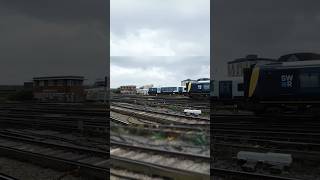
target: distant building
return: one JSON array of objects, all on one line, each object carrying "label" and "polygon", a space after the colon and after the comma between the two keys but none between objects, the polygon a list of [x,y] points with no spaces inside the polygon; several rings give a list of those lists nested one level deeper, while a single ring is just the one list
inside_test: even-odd
[{"label": "distant building", "polygon": [[136,92],[136,86],[134,85],[127,85],[125,86],[120,86],[120,93],[123,94],[136,94],[137,90]]},{"label": "distant building", "polygon": [[190,83],[194,83],[198,81],[196,80],[187,79],[182,81],[181,82],[181,86],[186,87],[186,84],[192,82]]},{"label": "distant building", "polygon": [[137,89],[137,92],[135,93],[142,95],[148,95],[148,90],[150,89]]},{"label": "distant building", "polygon": [[85,89],[86,99],[88,101],[100,101],[102,102],[106,100],[107,101],[109,97],[109,90],[106,86],[106,79],[104,80],[99,79],[91,86]]},{"label": "distant building", "polygon": [[153,87],[153,84],[147,84],[149,85],[144,85],[139,88],[140,89],[148,89]]},{"label": "distant building", "polygon": [[243,58],[239,58],[232,61],[228,62],[228,76],[231,77],[239,77],[243,76],[243,71],[245,68],[249,68],[253,65],[258,64],[266,64],[276,62],[278,61],[274,59],[264,58],[259,57],[256,55],[247,55],[247,56]]},{"label": "distant building", "polygon": [[99,80],[95,81],[95,82],[93,86],[96,87],[105,87],[106,82],[104,81],[106,80]]},{"label": "distant building", "polygon": [[34,97],[38,100],[42,101],[67,102],[79,102],[84,100],[84,95],[85,97],[83,84],[84,78],[83,76],[53,76],[51,77],[37,77],[33,78],[33,82],[34,88],[33,86]]},{"label": "distant building", "polygon": [[88,88],[84,90],[86,95],[86,100],[89,101],[101,101],[101,102],[108,98],[108,92],[106,92],[106,88],[104,87],[94,87],[92,88]]}]

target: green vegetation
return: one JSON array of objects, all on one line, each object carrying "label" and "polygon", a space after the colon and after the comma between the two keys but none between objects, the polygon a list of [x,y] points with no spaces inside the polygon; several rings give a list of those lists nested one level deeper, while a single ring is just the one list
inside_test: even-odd
[{"label": "green vegetation", "polygon": [[167,108],[173,111],[178,112],[181,110],[175,105],[168,105]]},{"label": "green vegetation", "polygon": [[166,133],[158,132],[154,132],[152,138],[152,139],[159,140],[163,140],[167,138],[168,137],[164,134]]},{"label": "green vegetation", "polygon": [[205,134],[200,134],[196,135],[193,139],[193,142],[194,144],[199,146],[200,145],[207,145],[208,144],[207,139]]}]

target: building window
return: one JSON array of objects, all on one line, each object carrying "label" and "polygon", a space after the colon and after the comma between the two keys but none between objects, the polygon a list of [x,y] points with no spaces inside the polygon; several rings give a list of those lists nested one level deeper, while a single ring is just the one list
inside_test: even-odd
[{"label": "building window", "polygon": [[63,86],[64,85],[64,81],[62,80],[58,80],[56,86]]},{"label": "building window", "polygon": [[49,80],[48,82],[48,86],[54,86],[55,85],[53,80]]},{"label": "building window", "polygon": [[39,81],[35,81],[35,86],[38,87],[40,86],[40,82]]},{"label": "building window", "polygon": [[48,80],[45,80],[44,82],[44,86],[47,87],[48,87]]}]

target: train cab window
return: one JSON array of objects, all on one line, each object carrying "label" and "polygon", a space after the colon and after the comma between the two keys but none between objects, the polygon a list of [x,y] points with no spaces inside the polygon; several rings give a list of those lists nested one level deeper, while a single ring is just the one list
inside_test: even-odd
[{"label": "train cab window", "polygon": [[210,85],[208,84],[204,84],[203,87],[204,90],[209,90],[210,89]]},{"label": "train cab window", "polygon": [[240,91],[244,91],[244,84],[243,83],[239,83],[237,86],[237,90]]},{"label": "train cab window", "polygon": [[301,73],[299,78],[300,80],[300,87],[303,88],[313,88],[320,87],[320,84],[319,73],[309,72],[311,73],[305,72],[303,73]]},{"label": "train cab window", "polygon": [[202,89],[201,85],[196,86],[199,88],[197,89]]}]

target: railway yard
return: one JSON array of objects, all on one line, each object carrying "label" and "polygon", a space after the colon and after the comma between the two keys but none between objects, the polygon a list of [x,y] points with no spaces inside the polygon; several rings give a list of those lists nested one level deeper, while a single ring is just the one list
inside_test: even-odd
[{"label": "railway yard", "polygon": [[[109,147],[106,141],[106,137],[108,133],[108,129],[106,116],[108,115],[104,106],[93,106],[93,107],[77,104],[72,105],[58,104],[15,104],[1,104],[0,108],[1,114],[0,121],[1,125],[0,140],[0,149],[2,158],[6,158],[7,165],[0,169],[1,173],[20,179],[47,179],[48,177],[55,179],[106,179],[109,173]],[[26,168],[17,169],[12,164],[17,164]],[[41,173],[33,173],[29,171],[33,166],[36,172],[43,172]]]},{"label": "railway yard", "polygon": [[[153,178],[170,179],[210,179],[210,150],[209,127],[210,121],[208,117],[204,116],[195,117],[184,115],[181,110],[188,104],[188,99],[173,97],[146,97],[140,98],[137,96],[128,97],[115,97],[112,101],[110,108],[110,124],[111,128],[110,139],[111,146],[110,151],[111,161],[121,158],[127,158],[136,162],[131,165],[117,162],[111,163],[111,167],[122,168],[135,172],[143,173]],[[176,106],[176,109],[171,108]],[[208,107],[202,103],[203,106]]]},{"label": "railway yard", "polygon": [[[191,108],[209,112],[209,101],[190,100],[184,97],[165,96],[161,97],[115,96],[111,101],[109,110],[103,104],[68,104],[12,103],[0,105],[0,146],[2,166],[0,168],[0,173],[8,179],[46,179],[50,176],[54,179],[108,179],[110,174],[111,179],[191,179],[210,179],[210,173],[215,175],[216,179],[257,179],[274,178],[291,180],[296,179],[319,179],[320,166],[319,123],[312,115],[304,115],[286,114],[280,117],[276,116],[259,116],[246,112],[234,112],[230,110],[214,110],[210,118],[208,113],[197,116],[184,114],[183,109]],[[19,172],[14,168],[18,163],[20,168]],[[273,160],[266,161],[267,156]]]},{"label": "railway yard", "polygon": [[[319,165],[319,122],[311,116],[305,115],[301,116],[293,115],[284,115],[280,117],[268,117],[249,115],[238,116],[230,115],[219,115],[217,114],[212,117],[214,120],[211,127],[212,135],[212,154],[214,158],[213,174],[216,169],[218,174],[220,169],[228,169],[250,173],[254,178],[254,175],[262,174],[266,176],[273,176],[282,177],[288,179],[319,179],[320,166]],[[270,158],[265,160],[267,156],[263,157],[256,154],[255,155],[247,156],[248,160],[240,162],[237,158],[240,151],[259,153],[280,153],[278,154],[272,154],[274,158]],[[284,161],[288,159],[290,163]]]},{"label": "railway yard", "polygon": [[[249,112],[241,111],[233,111],[231,106],[213,108],[211,129],[208,129],[208,122],[209,118],[206,115],[197,117],[187,116],[181,113],[183,108],[196,108],[201,109],[201,103],[197,102],[193,103],[187,100],[169,97],[163,101],[163,97],[143,98],[139,101],[138,97],[124,97],[122,102],[118,98],[111,106],[112,128],[115,132],[111,132],[111,141],[114,134],[122,134],[123,138],[133,144],[142,144],[148,141],[148,146],[174,151],[187,152],[195,155],[210,156],[210,152],[202,150],[203,148],[208,149],[211,140],[211,155],[212,159],[211,172],[218,179],[275,179],[318,179],[320,176],[319,157],[319,123],[315,117],[307,114],[301,115],[297,115],[293,113],[288,113],[281,116],[263,115],[259,116]],[[176,102],[180,108],[173,109],[169,107]],[[159,133],[168,141],[160,140],[154,137],[159,137]],[[246,155],[246,160],[239,158],[241,153]],[[169,145],[179,144],[180,148],[174,148]],[[146,154],[137,157],[142,157],[150,159],[148,155]],[[198,167],[193,164],[188,167]],[[139,134],[144,136],[138,139]],[[118,141],[122,138],[116,137]],[[188,168],[182,167],[191,172]],[[168,154],[170,152],[162,152]],[[129,156],[133,155],[129,152]],[[166,158],[159,158],[162,160]],[[272,160],[265,160],[268,158]]]}]

